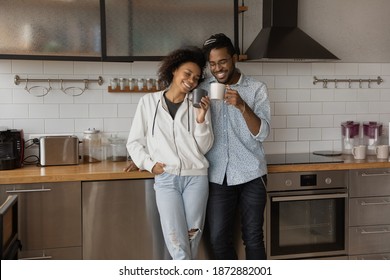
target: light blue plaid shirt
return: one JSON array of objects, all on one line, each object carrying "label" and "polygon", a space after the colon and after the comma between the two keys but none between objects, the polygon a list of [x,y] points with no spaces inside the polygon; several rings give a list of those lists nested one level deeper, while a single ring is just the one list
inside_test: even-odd
[{"label": "light blue plaid shirt", "polygon": [[[210,163],[209,172],[209,181],[218,184],[222,184],[226,173],[227,185],[236,185],[245,183],[267,174],[267,164],[262,143],[266,138],[270,131],[270,105],[267,94],[267,89],[265,84],[252,78],[242,74],[237,84],[230,85],[231,89],[237,90],[240,96],[253,111],[261,120],[260,132],[256,135],[252,135],[240,111],[232,105],[226,105],[224,101],[212,100],[210,109],[214,136],[214,142],[213,146],[206,156]],[[217,82],[213,76],[205,80],[199,87],[203,88],[209,91],[210,83]]]}]

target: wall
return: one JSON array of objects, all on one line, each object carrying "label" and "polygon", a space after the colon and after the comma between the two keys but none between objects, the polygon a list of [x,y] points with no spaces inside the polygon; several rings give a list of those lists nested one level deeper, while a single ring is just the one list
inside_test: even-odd
[{"label": "wall", "polygon": [[[390,63],[338,63],[239,63],[238,67],[245,73],[265,82],[268,86],[272,112],[272,132],[265,145],[267,153],[279,153],[308,152],[316,150],[341,150],[340,123],[347,120],[362,121],[380,121],[386,124],[386,131],[390,120]],[[110,77],[155,77],[158,62],[115,63],[0,60],[0,127],[24,129],[27,140],[30,134],[74,134],[81,137],[84,130],[93,127],[101,130],[108,136],[115,134],[123,137],[127,137],[138,101],[142,94],[136,93],[108,93],[107,88]],[[101,87],[95,83],[90,85],[90,89],[80,96],[75,97],[67,95],[60,91],[60,84],[52,83],[53,90],[44,97],[31,96],[24,89],[25,83],[14,85],[14,75],[24,78],[86,78],[95,79],[99,76],[104,77],[104,83]],[[313,85],[313,76],[330,79],[338,78],[365,79],[381,76],[385,82],[379,85],[372,82],[370,89],[365,82],[361,88],[355,82],[350,89],[347,83],[340,83],[336,89],[333,84],[329,84],[327,89],[322,88],[322,84]],[[36,84],[47,86],[47,82]]]}]

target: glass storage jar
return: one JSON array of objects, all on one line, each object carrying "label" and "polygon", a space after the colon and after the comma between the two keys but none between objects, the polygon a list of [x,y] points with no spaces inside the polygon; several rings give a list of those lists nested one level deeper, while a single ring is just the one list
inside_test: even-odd
[{"label": "glass storage jar", "polygon": [[100,131],[95,129],[96,128],[91,129],[89,128],[88,130],[84,131],[83,140],[83,161],[86,163],[100,162],[102,160],[103,156],[103,152],[101,140],[101,136]]},{"label": "glass storage jar", "polygon": [[106,152],[108,162],[109,161],[114,161],[112,162],[121,161],[126,161],[127,159],[126,139],[121,138],[116,136],[113,136],[108,139],[108,144]]}]

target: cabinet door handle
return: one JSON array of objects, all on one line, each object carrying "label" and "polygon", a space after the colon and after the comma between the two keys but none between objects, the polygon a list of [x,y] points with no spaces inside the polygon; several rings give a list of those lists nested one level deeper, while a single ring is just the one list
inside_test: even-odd
[{"label": "cabinet door handle", "polygon": [[41,260],[48,259],[52,259],[52,256],[40,256],[38,257],[22,258],[19,260]]},{"label": "cabinet door handle", "polygon": [[363,177],[378,176],[388,176],[390,175],[390,171],[382,171],[384,172],[376,173],[370,173],[362,172],[361,175]]},{"label": "cabinet door handle", "polygon": [[361,229],[361,234],[377,234],[390,233],[390,231],[386,229],[379,230],[375,231],[376,230],[372,231],[367,231],[363,229]]},{"label": "cabinet door handle", "polygon": [[6,193],[11,193],[9,194],[16,193],[24,193],[41,192],[47,192],[52,190],[50,189],[46,189],[48,188],[44,189],[43,188],[41,189],[26,189],[14,190],[16,189],[12,190],[6,190]]},{"label": "cabinet door handle", "polygon": [[363,206],[378,205],[390,205],[390,201],[382,200],[384,201],[378,202],[367,202],[363,201],[359,204]]}]

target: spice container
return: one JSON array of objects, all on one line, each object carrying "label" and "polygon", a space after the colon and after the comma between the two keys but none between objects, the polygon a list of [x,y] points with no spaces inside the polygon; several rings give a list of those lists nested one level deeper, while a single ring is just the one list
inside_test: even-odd
[{"label": "spice container", "polygon": [[83,140],[83,159],[84,163],[88,163],[99,162],[101,161],[103,156],[103,152],[101,140],[101,135],[99,130],[89,128],[88,130],[84,131]]},{"label": "spice container", "polygon": [[115,162],[120,161],[126,161],[127,159],[126,139],[121,138],[114,136],[113,136],[108,139],[108,143],[106,151],[107,160]]}]

